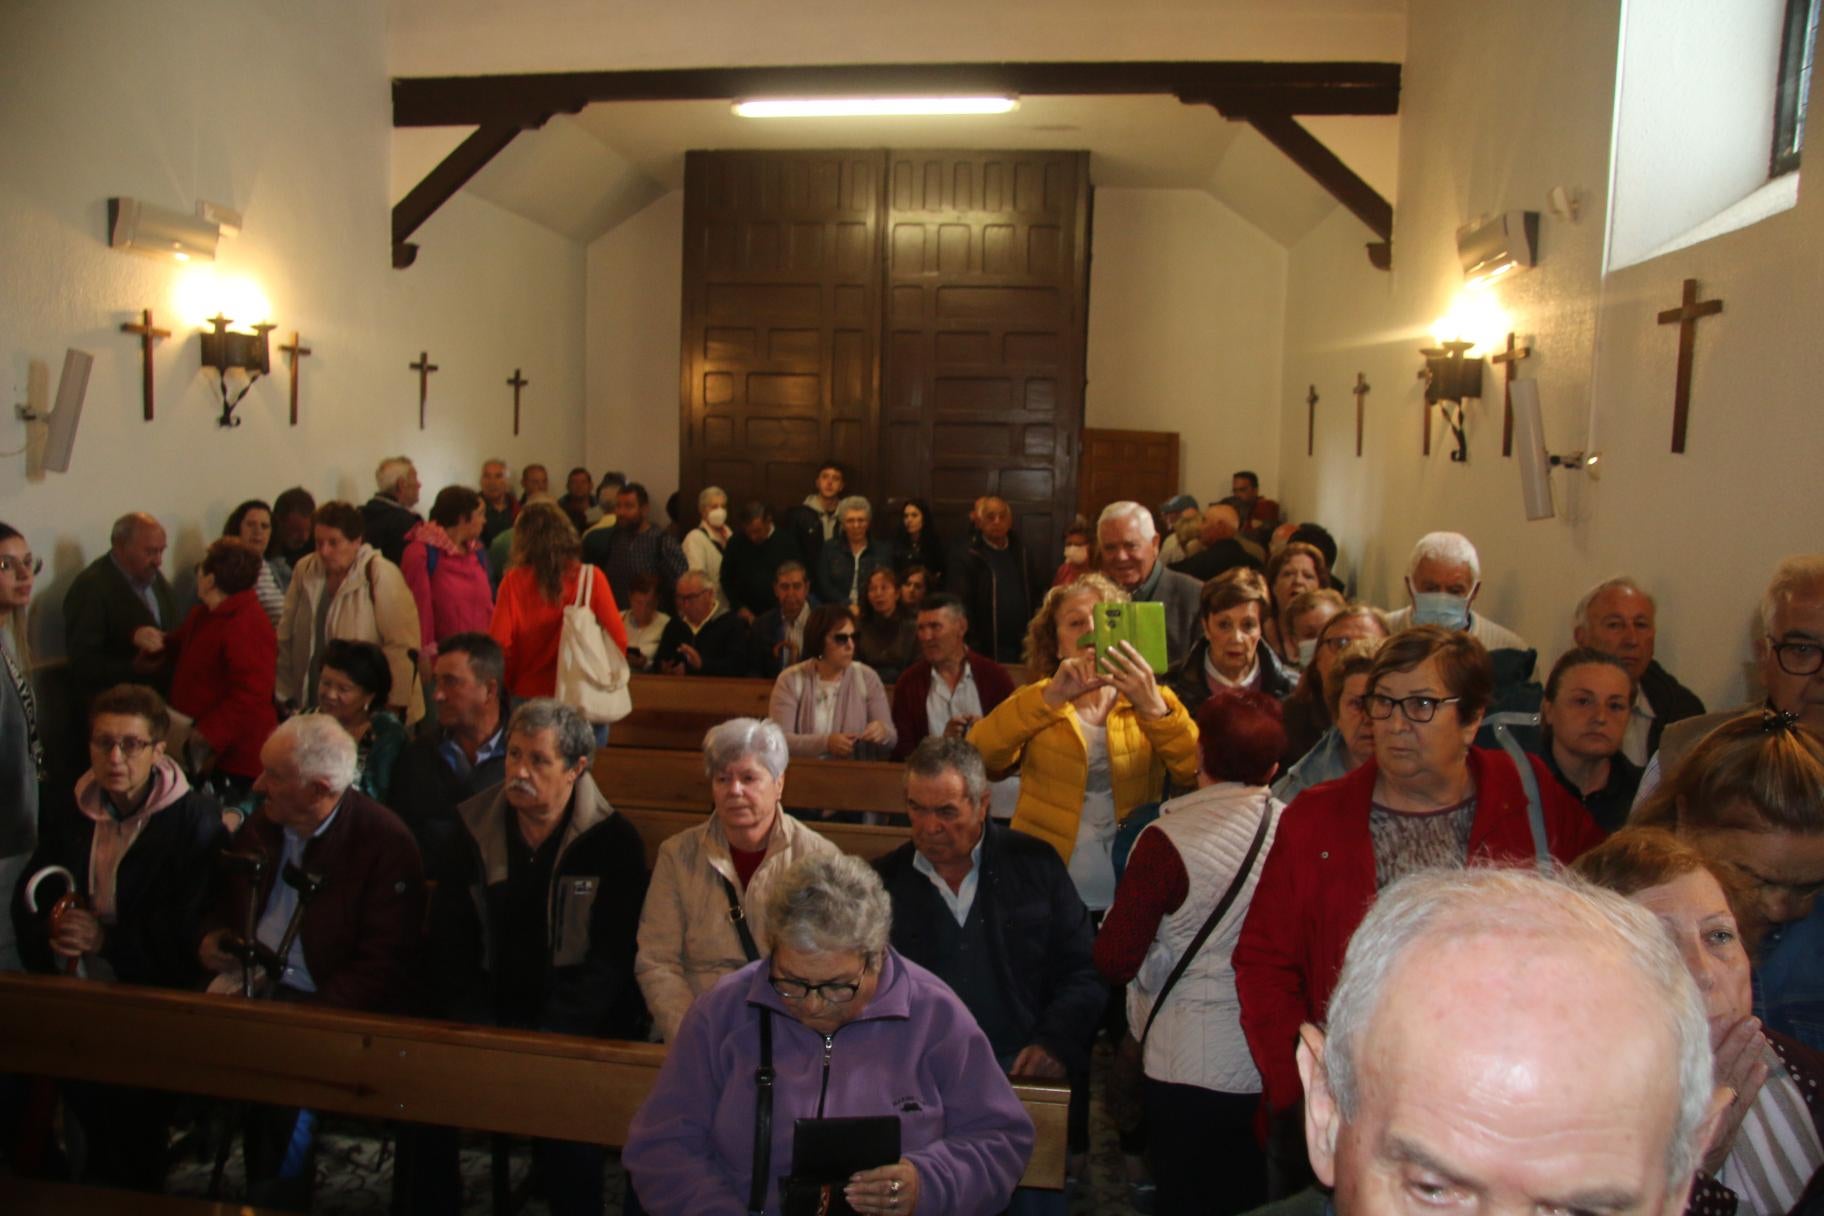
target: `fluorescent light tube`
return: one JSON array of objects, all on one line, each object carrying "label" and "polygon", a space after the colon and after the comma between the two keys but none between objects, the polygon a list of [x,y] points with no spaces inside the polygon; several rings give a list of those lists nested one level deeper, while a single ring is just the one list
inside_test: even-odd
[{"label": "fluorescent light tube", "polygon": [[752,118],[819,117],[986,115],[1006,113],[1018,108],[1018,99],[1009,97],[974,96],[970,97],[851,97],[748,99],[735,102],[733,108],[735,115]]}]

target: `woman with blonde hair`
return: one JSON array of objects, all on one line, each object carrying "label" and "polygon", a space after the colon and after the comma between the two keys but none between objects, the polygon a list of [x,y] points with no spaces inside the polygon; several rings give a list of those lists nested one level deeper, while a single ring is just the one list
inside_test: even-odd
[{"label": "woman with blonde hair", "polygon": [[1305,592],[1330,586],[1330,571],[1322,552],[1313,545],[1300,541],[1294,541],[1272,556],[1267,567],[1266,580],[1271,600],[1270,611],[1263,614],[1263,635],[1282,664],[1296,673],[1301,666],[1289,613],[1292,602]]},{"label": "woman with blonde hair", "polygon": [[1632,811],[1629,826],[1658,826],[1672,831],[1746,886],[1742,909],[1744,931],[1762,942],[1758,1011],[1768,1026],[1824,1051],[1824,912],[1816,898],[1824,888],[1824,743],[1790,715],[1771,710],[1751,710],[1715,728],[1689,751],[1668,778]]},{"label": "woman with blonde hair", "polygon": [[534,502],[523,508],[515,522],[509,569],[501,581],[489,631],[505,655],[505,689],[516,699],[551,697],[556,689],[557,664],[564,608],[577,601],[583,578],[588,578],[589,609],[624,655],[628,643],[620,612],[605,575],[598,567],[583,565],[579,535],[562,509],[555,502]]},{"label": "woman with blonde hair", "polygon": [[1094,608],[1098,603],[1128,602],[1128,594],[1097,573],[1050,590],[1030,623],[1024,651],[1027,668],[1037,679],[1011,695],[970,729],[968,740],[981,752],[991,776],[1000,777],[1018,764],[1022,781],[1012,825],[1051,844],[1065,861],[1084,903],[1093,913],[1107,909],[1116,887],[1112,850],[1117,824],[1136,808],[1161,797],[1167,773],[1183,788],[1194,785],[1198,766],[1196,726],[1176,695],[1160,685],[1144,659],[1126,643],[1099,656],[1079,645],[1094,632]]}]

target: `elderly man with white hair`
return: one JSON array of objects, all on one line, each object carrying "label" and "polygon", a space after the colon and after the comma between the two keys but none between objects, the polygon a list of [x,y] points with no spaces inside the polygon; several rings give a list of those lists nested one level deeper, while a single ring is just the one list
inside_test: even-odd
[{"label": "elderly man with white hair", "polygon": [[1395,634],[1415,625],[1435,625],[1470,633],[1489,651],[1531,649],[1519,634],[1471,610],[1482,588],[1479,559],[1475,546],[1461,533],[1441,531],[1426,534],[1415,545],[1410,555],[1405,582],[1410,598],[1410,606],[1389,613],[1388,624]]},{"label": "elderly man with white hair", "polygon": [[1542,876],[1528,869],[1423,870],[1385,890],[1352,939],[1324,1029],[1302,1026],[1297,1058],[1306,1093],[1304,1136],[1316,1178],[1335,1192],[1328,1202],[1313,1190],[1275,1210],[1353,1216],[1423,1210],[1513,1214],[1545,1211],[1670,1216],[1684,1210],[1704,1148],[1733,1092],[1715,1084],[1705,1006],[1669,935],[1650,911],[1576,880]]},{"label": "elderly man with white hair", "polygon": [[1097,520],[1097,536],[1102,572],[1138,602],[1159,602],[1165,605],[1168,659],[1172,667],[1181,663],[1201,633],[1200,595],[1203,586],[1197,579],[1168,568],[1160,558],[1160,540],[1152,513],[1135,501],[1121,501],[1106,505]]},{"label": "elderly man with white hair", "polygon": [[716,603],[716,588],[705,573],[697,570],[688,570],[677,580],[675,594],[677,612],[663,627],[654,657],[655,667],[667,674],[727,676],[747,675],[750,644],[749,630],[738,614],[713,615]]},{"label": "elderly man with white hair", "polygon": [[[199,956],[205,968],[219,973],[216,990],[239,990],[229,979],[239,971],[245,951],[235,949],[251,906],[256,927],[254,951],[263,956],[277,999],[358,1011],[399,1013],[406,1006],[408,963],[416,949],[423,917],[423,867],[413,834],[393,812],[352,788],[356,773],[356,743],[326,714],[291,717],[270,736],[261,751],[262,772],[253,789],[264,796],[258,812],[246,820],[231,842],[231,877],[205,924]],[[263,1207],[307,1207],[314,1180],[314,1117],[307,1111],[255,1108],[245,1130],[249,1201]],[[257,855],[258,868],[245,863]]]},{"label": "elderly man with white hair", "polygon": [[410,458],[402,455],[383,459],[376,469],[376,492],[361,508],[365,523],[365,539],[394,565],[400,564],[408,532],[422,521],[422,516],[412,509],[420,499],[421,487],[417,472]]},{"label": "elderly man with white hair", "polygon": [[1573,637],[1578,646],[1592,648],[1620,660],[1634,678],[1638,692],[1623,738],[1621,753],[1635,766],[1643,766],[1658,747],[1663,730],[1673,723],[1705,713],[1703,701],[1675,679],[1655,658],[1657,602],[1632,577],[1621,575],[1600,582],[1584,594],[1573,612]]}]

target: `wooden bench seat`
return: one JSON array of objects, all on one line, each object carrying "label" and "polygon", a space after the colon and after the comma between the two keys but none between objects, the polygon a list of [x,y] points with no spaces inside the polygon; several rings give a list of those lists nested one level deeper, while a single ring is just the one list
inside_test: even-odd
[{"label": "wooden bench seat", "polygon": [[[447,1024],[32,975],[0,974],[0,1072],[130,1085],[235,1100],[299,1106],[374,1120],[403,1120],[521,1136],[559,1138],[620,1147],[664,1060],[665,1046]],[[1068,1088],[1039,1082],[1014,1087],[1037,1126],[1037,1141],[1022,1184],[1049,1189],[1061,1189],[1065,1164]],[[170,1211],[203,1213],[238,1209],[188,1206]],[[149,1204],[114,1210],[164,1212]]]},{"label": "wooden bench seat", "polygon": [[[710,782],[700,752],[610,747],[597,752],[592,773],[599,788],[616,807],[693,811],[707,811],[713,804]],[[785,803],[794,807],[904,815],[904,766],[882,761],[792,759],[785,775]]]}]

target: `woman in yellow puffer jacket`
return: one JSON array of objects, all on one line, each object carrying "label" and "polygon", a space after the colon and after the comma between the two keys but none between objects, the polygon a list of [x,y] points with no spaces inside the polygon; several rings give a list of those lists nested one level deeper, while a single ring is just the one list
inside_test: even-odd
[{"label": "woman in yellow puffer jacket", "polygon": [[1085,905],[1094,913],[1107,909],[1116,890],[1111,851],[1117,824],[1135,808],[1160,797],[1167,771],[1184,787],[1194,784],[1198,764],[1197,727],[1174,693],[1160,685],[1138,652],[1127,646],[1109,653],[1109,671],[1098,671],[1095,656],[1078,645],[1093,629],[1093,608],[1099,602],[1125,602],[1129,595],[1101,575],[1091,574],[1050,590],[1030,625],[1024,653],[1028,671],[1054,673],[1016,691],[972,728],[967,738],[981,752],[991,773],[998,776],[1019,767],[1020,791],[1012,826],[1051,844],[1064,859]]}]

